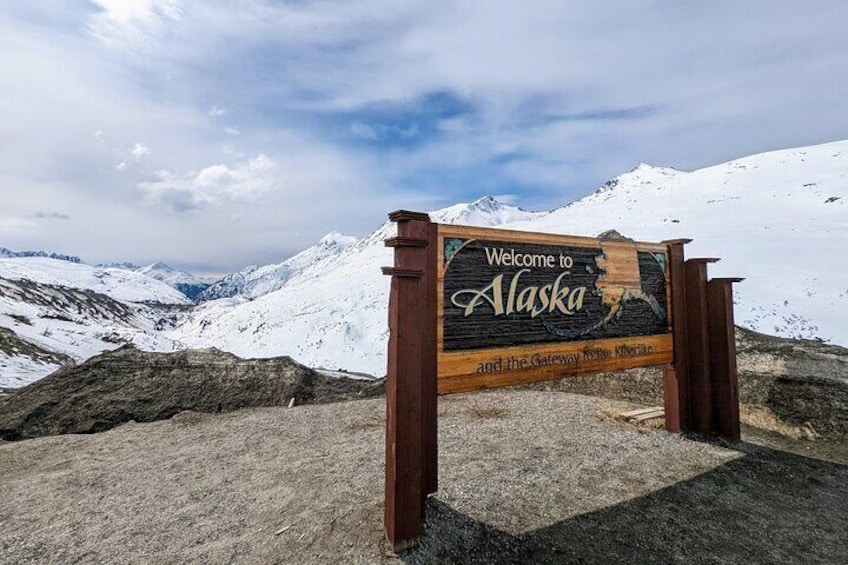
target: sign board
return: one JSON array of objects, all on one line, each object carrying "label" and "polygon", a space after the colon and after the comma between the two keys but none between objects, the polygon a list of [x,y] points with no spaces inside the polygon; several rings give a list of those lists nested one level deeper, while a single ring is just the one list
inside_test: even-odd
[{"label": "sign board", "polygon": [[662,244],[640,243],[622,239],[597,239],[459,226],[437,225],[437,356],[438,390],[440,394],[516,384],[588,372],[612,371],[626,368],[670,363],[673,357],[670,311],[668,248]]},{"label": "sign board", "polygon": [[438,490],[437,395],[558,378],[571,375],[662,364],[666,430],[719,434],[732,439],[740,438],[733,315],[732,284],[742,279],[707,279],[707,264],[718,259],[684,259],[685,239],[646,244],[619,237],[588,238],[431,223],[428,214],[399,210],[388,215],[398,226],[398,235],[385,241],[395,250],[393,267],[383,267],[383,273],[391,276],[386,394],[385,534],[395,552],[413,546],[420,535],[425,498]]}]

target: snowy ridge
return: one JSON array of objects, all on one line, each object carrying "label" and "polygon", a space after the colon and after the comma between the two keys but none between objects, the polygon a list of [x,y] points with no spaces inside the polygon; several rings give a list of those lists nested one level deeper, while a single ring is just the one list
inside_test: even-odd
[{"label": "snowy ridge", "polygon": [[741,276],[747,280],[735,286],[736,324],[766,333],[788,337],[824,339],[848,346],[848,326],[839,314],[848,308],[848,213],[848,140],[818,146],[765,153],[692,172],[641,166],[608,182],[602,190],[530,223],[512,224],[510,228],[593,236],[610,227],[636,240],[653,241],[683,237],[695,239],[686,248],[687,257],[719,256],[722,261],[709,267],[710,276]]},{"label": "snowy ridge", "polygon": [[188,272],[177,270],[162,262],[158,262],[153,264],[135,269],[139,273],[165,283],[173,287],[178,284],[203,285],[205,282]]},{"label": "snowy ridge", "polygon": [[0,380],[0,387],[18,387],[44,376],[68,361],[80,361],[125,343],[133,343],[145,349],[169,351],[180,346],[160,331],[165,325],[177,321],[169,311],[190,304],[185,296],[169,286],[138,273],[119,269],[105,269],[48,258],[15,258],[0,260]]},{"label": "snowy ridge", "polygon": [[313,246],[278,264],[260,267],[252,266],[232,274],[208,287],[198,298],[203,301],[234,297],[239,295],[249,298],[255,298],[282,288],[290,280],[306,269],[316,269],[320,265],[339,255],[357,242],[357,238],[336,232],[331,232],[322,238]]},{"label": "snowy ridge", "polygon": [[184,271],[177,270],[162,262],[158,262],[151,265],[134,269],[136,272],[164,283],[177,290],[189,298],[194,299],[208,288],[209,284],[192,274]]},{"label": "snowy ridge", "polygon": [[[839,319],[848,304],[848,227],[845,204],[848,199],[848,141],[819,146],[766,153],[691,172],[642,164],[610,181],[589,196],[546,214],[526,212],[486,197],[472,204],[461,204],[430,213],[433,221],[590,236],[612,228],[636,240],[653,241],[683,237],[695,238],[687,248],[687,257],[718,256],[723,261],[710,267],[711,276],[741,276],[747,279],[736,287],[736,322],[761,332],[793,337],[820,338],[848,346],[848,326]],[[286,353],[309,365],[353,370],[382,375],[385,370],[387,281],[378,268],[391,264],[392,253],[382,245],[385,238],[394,235],[394,225],[388,222],[334,258],[332,263],[314,271],[305,268],[279,289],[249,302],[238,300],[211,302],[198,309],[172,336],[192,346],[213,344],[242,356],[268,356]]]},{"label": "snowy ridge", "polygon": [[[79,360],[127,340],[150,350],[214,346],[247,358],[289,355],[306,365],[384,375],[389,281],[379,269],[392,264],[392,250],[384,247],[384,239],[395,235],[395,225],[388,221],[361,240],[333,232],[308,249],[278,264],[244,269],[212,285],[202,297],[208,300],[192,307],[185,296],[151,276],[129,270],[92,267],[44,258],[0,259],[0,330],[0,386],[15,386],[47,374],[63,354]],[[841,318],[848,308],[848,140],[816,146],[765,153],[690,172],[642,164],[611,180],[585,198],[549,212],[528,212],[488,197],[431,212],[431,218],[437,222],[592,236],[613,228],[629,238],[646,241],[689,237],[695,240],[686,247],[687,257],[716,256],[723,260],[709,267],[710,276],[738,276],[747,279],[735,287],[736,323],[766,333],[792,337],[817,338],[848,346],[848,326]]]},{"label": "snowy ridge", "polygon": [[[248,300],[242,297],[209,302],[196,309],[185,323],[172,333],[172,338],[194,348],[212,344],[241,356],[268,357],[278,355],[281,350],[307,365],[355,370],[381,376],[385,369],[384,355],[387,336],[386,317],[389,280],[381,274],[380,267],[392,264],[392,250],[385,247],[384,239],[395,235],[395,224],[388,221],[369,236],[350,245],[339,253],[302,268],[277,290]],[[432,218],[439,222],[495,226],[507,221],[529,220],[544,215],[505,205],[489,196],[472,203],[455,205],[432,213]]]},{"label": "snowy ridge", "polygon": [[70,255],[54,253],[48,253],[44,251],[26,251],[16,252],[4,247],[0,247],[0,259],[13,258],[41,257],[66,261],[74,263],[81,263],[82,261],[79,257]]},{"label": "snowy ridge", "polygon": [[185,304],[189,302],[182,293],[145,275],[122,269],[92,267],[88,265],[72,263],[46,258],[17,258],[0,260],[0,279],[33,281],[42,284],[78,289],[89,290],[107,295],[117,300],[136,303],[155,302],[166,304]]}]

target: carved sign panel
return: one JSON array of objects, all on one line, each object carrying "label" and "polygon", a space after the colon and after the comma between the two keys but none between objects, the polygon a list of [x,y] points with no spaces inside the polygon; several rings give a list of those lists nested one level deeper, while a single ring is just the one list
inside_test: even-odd
[{"label": "carved sign panel", "polygon": [[598,239],[438,225],[439,388],[442,393],[540,380],[562,375],[662,364],[672,360],[668,288],[667,246],[619,239]]}]

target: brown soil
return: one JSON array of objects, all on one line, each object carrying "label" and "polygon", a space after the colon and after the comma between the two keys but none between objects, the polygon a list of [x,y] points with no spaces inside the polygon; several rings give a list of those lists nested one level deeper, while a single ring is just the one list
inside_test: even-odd
[{"label": "brown soil", "polygon": [[[439,402],[440,492],[428,502],[424,535],[418,547],[398,557],[406,563],[741,563],[843,563],[848,547],[845,511],[848,506],[848,449],[835,453],[842,464],[789,454],[750,440],[729,444],[699,442],[660,431],[636,428],[601,417],[602,412],[632,410],[633,404],[568,394],[506,390],[444,397]],[[130,423],[101,434],[57,436],[0,444],[0,562],[9,563],[392,563],[382,536],[384,400],[374,399],[330,405],[247,409],[226,414],[183,413],[169,420],[145,424]]]}]

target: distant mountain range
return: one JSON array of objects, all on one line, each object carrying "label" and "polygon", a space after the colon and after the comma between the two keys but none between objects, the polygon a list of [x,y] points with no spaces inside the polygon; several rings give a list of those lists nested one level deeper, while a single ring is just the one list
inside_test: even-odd
[{"label": "distant mountain range", "polygon": [[[332,232],[308,249],[277,264],[243,269],[199,291],[204,281],[161,264],[142,267],[127,264],[93,267],[37,256],[0,259],[0,333],[0,373],[0,386],[18,386],[48,373],[62,361],[49,355],[54,352],[78,360],[127,340],[152,350],[214,346],[247,358],[288,355],[308,365],[384,374],[389,279],[379,269],[392,263],[392,251],[382,244],[395,230],[388,221],[362,240]],[[791,337],[817,338],[848,346],[848,326],[842,318],[848,304],[848,140],[816,146],[765,153],[690,172],[643,165],[612,179],[586,198],[547,212],[528,212],[489,197],[431,212],[433,221],[592,236],[611,228],[636,240],[651,241],[683,237],[693,238],[686,256],[719,256],[723,261],[710,267],[711,276],[745,276],[735,293],[737,323],[762,332]],[[68,288],[82,290],[77,298]]]},{"label": "distant mountain range", "polygon": [[78,257],[69,255],[54,253],[48,253],[44,251],[22,251],[16,252],[0,246],[0,259],[7,258],[16,258],[37,257],[48,258],[58,260],[67,261],[73,263],[82,263],[81,259]]}]

